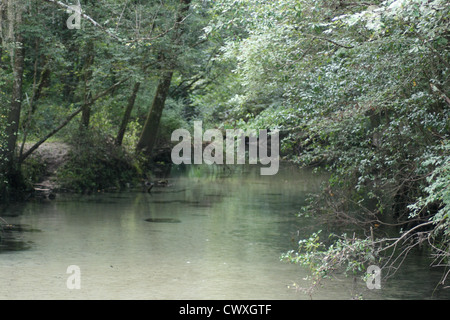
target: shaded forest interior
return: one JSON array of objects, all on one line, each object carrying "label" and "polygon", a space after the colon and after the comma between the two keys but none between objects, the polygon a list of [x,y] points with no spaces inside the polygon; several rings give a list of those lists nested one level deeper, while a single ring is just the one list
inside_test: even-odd
[{"label": "shaded forest interior", "polygon": [[[281,154],[284,161],[328,173],[330,177],[320,193],[313,195],[301,214],[319,215],[345,226],[352,234],[323,242],[319,232],[300,243],[298,251],[286,253],[286,260],[310,266],[317,281],[335,271],[362,272],[381,257],[388,257],[385,267],[393,267],[392,251],[405,254],[415,247],[426,245],[434,257],[434,264],[448,269],[449,260],[450,166],[450,53],[450,3],[446,0],[395,0],[377,1],[317,0],[235,1],[231,0],[103,1],[81,0],[74,6],[63,1],[49,0],[2,0],[0,4],[0,194],[2,203],[25,199],[36,190],[36,185],[82,193],[119,188],[163,177],[170,166],[171,135],[174,130],[182,128],[192,131],[194,121],[202,120],[205,128],[226,129],[266,129],[280,132]],[[448,274],[445,270],[441,285],[445,286]]]}]

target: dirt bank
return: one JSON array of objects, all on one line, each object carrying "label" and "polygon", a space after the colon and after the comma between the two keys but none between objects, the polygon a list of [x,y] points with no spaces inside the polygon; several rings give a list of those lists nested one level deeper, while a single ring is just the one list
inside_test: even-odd
[{"label": "dirt bank", "polygon": [[[67,161],[69,152],[70,152],[71,148],[67,143],[59,142],[45,142],[36,149],[30,157],[42,162],[45,166],[45,172],[41,179],[35,186],[38,189],[46,189],[53,190],[58,187],[56,179],[57,170]],[[24,146],[27,148],[31,147],[31,145]]]}]

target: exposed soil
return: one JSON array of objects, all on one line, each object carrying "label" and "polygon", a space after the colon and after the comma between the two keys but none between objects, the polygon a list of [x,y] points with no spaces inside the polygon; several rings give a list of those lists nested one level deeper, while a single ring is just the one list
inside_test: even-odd
[{"label": "exposed soil", "polygon": [[[56,175],[57,171],[65,162],[68,158],[68,155],[71,149],[69,145],[65,143],[61,142],[45,142],[36,149],[30,157],[34,157],[45,164],[46,171],[42,178],[35,187],[38,189],[47,189],[52,190],[57,188]],[[31,147],[29,145],[25,147]]]}]

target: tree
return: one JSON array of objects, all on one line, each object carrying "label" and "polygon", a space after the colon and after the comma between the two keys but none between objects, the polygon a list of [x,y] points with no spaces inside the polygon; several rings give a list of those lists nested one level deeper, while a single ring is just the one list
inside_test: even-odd
[{"label": "tree", "polygon": [[2,43],[2,47],[8,51],[11,65],[12,77],[10,86],[11,98],[7,112],[6,134],[6,145],[2,150],[2,159],[1,168],[4,173],[7,184],[21,181],[16,156],[16,144],[18,135],[22,103],[22,91],[24,68],[24,61],[23,38],[20,28],[22,21],[22,15],[24,8],[24,1],[7,0],[1,4],[0,20]]},{"label": "tree", "polygon": [[[176,59],[177,53],[171,53],[170,57],[163,52],[160,52],[159,57],[160,65],[163,69],[161,71],[152,105],[150,109],[139,140],[137,144],[137,150],[150,154],[152,151],[156,141],[159,125],[164,107],[169,91],[173,75],[173,69],[176,62],[172,59]],[[180,0],[181,5],[174,25],[173,35],[171,39],[174,43],[174,45],[179,45],[183,31],[181,25],[185,19],[190,6],[191,0]]]},{"label": "tree", "polygon": [[123,117],[122,121],[119,128],[115,142],[116,145],[120,146],[122,143],[123,139],[130,117],[133,108],[135,103],[136,97],[138,93],[141,83],[137,81],[136,81],[134,85],[133,90],[129,98],[129,100],[125,111]]},{"label": "tree", "polygon": [[[222,59],[234,64],[234,75],[227,78],[241,83],[225,96],[214,92],[208,94],[223,100],[225,121],[249,127],[281,129],[283,139],[282,148],[287,159],[304,166],[317,166],[316,170],[327,171],[331,177],[324,189],[306,208],[310,214],[322,214],[339,223],[349,232],[358,228],[366,231],[375,224],[390,229],[393,218],[397,233],[401,227],[405,233],[393,239],[377,239],[376,229],[373,242],[380,246],[374,252],[382,253],[408,239],[413,243],[398,252],[405,253],[428,240],[433,251],[445,260],[449,257],[442,248],[448,248],[446,195],[441,186],[447,182],[444,162],[450,134],[448,101],[449,71],[449,7],[446,1],[411,1],[395,0],[367,2],[363,1],[324,1],[320,0],[274,1],[262,4],[258,1],[235,2],[223,0],[215,7],[218,12],[224,12],[227,18],[218,18],[210,25],[210,30],[222,29],[233,30],[232,25],[238,22],[246,30],[241,37],[229,36],[221,49]],[[352,238],[345,245],[367,243],[364,239]],[[439,183],[426,177],[439,177]],[[326,247],[317,257],[328,252]]]}]

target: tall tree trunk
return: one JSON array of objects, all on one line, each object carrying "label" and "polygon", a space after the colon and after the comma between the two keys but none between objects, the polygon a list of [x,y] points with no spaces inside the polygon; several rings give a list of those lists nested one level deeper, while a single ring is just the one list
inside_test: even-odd
[{"label": "tall tree trunk", "polygon": [[2,175],[0,183],[0,196],[8,198],[10,196],[18,195],[17,191],[24,189],[24,184],[16,154],[16,147],[20,120],[22,100],[22,88],[24,68],[24,58],[23,39],[21,34],[17,31],[22,22],[22,13],[24,6],[22,0],[8,0],[0,3],[1,8],[0,17],[2,48],[7,49],[10,55],[10,60],[12,72],[12,79],[10,83],[11,95],[11,100],[7,108],[6,116],[7,122],[4,133],[5,139],[0,150],[0,175]]},{"label": "tall tree trunk", "polygon": [[[8,0],[5,4],[4,10],[6,11],[6,22],[2,27],[2,45],[7,48],[10,54],[12,73],[13,71],[11,102],[7,114],[7,126],[5,131],[6,135],[6,149],[3,155],[6,162],[6,170],[13,170],[14,164],[17,138],[19,126],[22,102],[22,89],[24,66],[24,58],[23,39],[21,34],[16,32],[22,21],[22,14],[23,6],[22,1],[14,0]],[[6,26],[6,30],[3,29]]]},{"label": "tall tree trunk", "polygon": [[131,113],[135,103],[136,97],[140,87],[140,82],[136,82],[133,89],[132,93],[128,101],[128,103],[118,132],[115,143],[119,147],[122,143],[123,139],[129,120]]},{"label": "tall tree trunk", "polygon": [[91,100],[91,93],[89,83],[91,79],[92,75],[92,70],[91,68],[93,64],[94,60],[94,46],[91,40],[87,45],[87,56],[85,60],[84,65],[86,69],[84,73],[84,98],[82,112],[81,117],[80,130],[84,130],[88,128],[90,120],[91,112],[91,105],[87,102]]},{"label": "tall tree trunk", "polygon": [[86,96],[83,104],[81,117],[80,130],[87,130],[89,126],[90,119],[91,107],[90,105],[86,103],[89,99],[91,97],[87,96]]},{"label": "tall tree trunk", "polygon": [[[8,113],[8,125],[6,129],[7,139],[7,146],[8,154],[7,158],[8,162],[12,162],[14,160],[17,137],[19,127],[21,111],[22,101],[22,85],[23,81],[24,61],[24,51],[22,47],[19,47],[14,50],[13,65],[13,74],[12,95],[11,100],[10,109]],[[22,46],[21,37],[16,37],[16,43],[20,46]]]},{"label": "tall tree trunk", "polygon": [[172,70],[164,73],[159,80],[153,102],[148,114],[143,130],[137,145],[137,150],[142,151],[147,154],[151,153],[157,139],[157,134],[162,113],[165,105],[165,101],[168,95],[173,74]]},{"label": "tall tree trunk", "polygon": [[[151,154],[157,140],[157,134],[159,129],[160,121],[165,104],[166,99],[168,95],[173,74],[172,66],[174,61],[172,61],[165,59],[164,54],[161,54],[162,68],[165,64],[167,70],[162,72],[157,87],[154,99],[150,109],[141,135],[136,148],[138,151],[142,151],[147,154]],[[181,8],[177,15],[174,31],[174,36],[172,40],[175,45],[179,44],[183,30],[180,26],[190,6],[191,0],[180,0]]]}]

